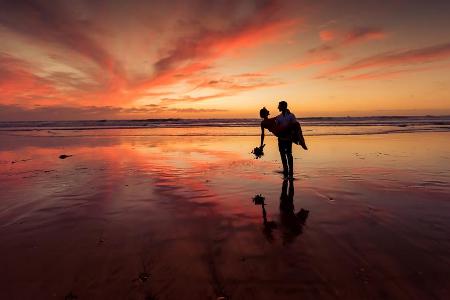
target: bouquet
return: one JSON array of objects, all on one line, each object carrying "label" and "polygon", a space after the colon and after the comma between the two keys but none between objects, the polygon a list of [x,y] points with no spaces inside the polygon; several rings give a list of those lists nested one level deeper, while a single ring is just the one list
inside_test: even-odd
[{"label": "bouquet", "polygon": [[265,145],[265,144],[259,147],[255,147],[252,151],[251,153],[254,154],[255,158],[256,159],[257,159],[261,158],[264,154],[263,149]]},{"label": "bouquet", "polygon": [[265,200],[265,196],[264,198],[260,193],[259,195],[255,195],[252,199],[254,204],[257,205],[264,205]]}]

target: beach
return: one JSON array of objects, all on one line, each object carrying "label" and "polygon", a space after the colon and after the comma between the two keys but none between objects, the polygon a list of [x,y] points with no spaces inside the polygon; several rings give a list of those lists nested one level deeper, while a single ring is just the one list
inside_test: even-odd
[{"label": "beach", "polygon": [[294,181],[283,180],[276,138],[267,135],[263,158],[255,159],[250,152],[259,143],[258,128],[246,130],[237,127],[197,128],[166,128],[0,131],[0,299],[450,299],[450,164],[449,131],[418,131],[396,126],[400,131],[368,132],[350,125],[326,130],[320,128],[311,136],[305,128],[308,152],[294,144]]}]

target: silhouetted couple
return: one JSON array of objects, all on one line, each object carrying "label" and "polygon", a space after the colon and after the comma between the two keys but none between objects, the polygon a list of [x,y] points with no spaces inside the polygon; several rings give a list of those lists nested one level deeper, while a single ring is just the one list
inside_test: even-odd
[{"label": "silhouetted couple", "polygon": [[261,141],[260,148],[262,149],[264,146],[265,129],[267,129],[278,137],[278,146],[283,167],[283,176],[293,178],[293,168],[292,143],[300,145],[303,149],[308,150],[302,133],[301,127],[294,114],[289,111],[287,102],[283,101],[279,101],[278,109],[281,114],[274,118],[268,118],[269,112],[264,106],[260,111],[260,115],[263,119],[261,123]]}]

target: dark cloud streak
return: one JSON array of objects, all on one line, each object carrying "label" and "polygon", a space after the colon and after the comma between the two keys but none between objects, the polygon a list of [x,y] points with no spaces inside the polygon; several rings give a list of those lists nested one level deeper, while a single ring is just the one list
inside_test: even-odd
[{"label": "dark cloud streak", "polygon": [[98,31],[89,21],[85,20],[78,16],[66,6],[62,5],[63,1],[34,1],[30,0],[8,1],[2,0],[0,3],[0,24],[14,32],[19,33],[33,41],[46,47],[48,42],[61,46],[67,51],[73,51],[84,57],[89,59],[97,64],[104,71],[108,71],[110,76],[124,77],[125,75],[122,67],[106,49],[89,34]]},{"label": "dark cloud streak", "polygon": [[182,115],[188,113],[226,112],[226,110],[222,109],[204,108],[170,108],[163,105],[148,105],[141,107],[130,107],[96,106],[75,107],[67,106],[36,106],[32,108],[25,108],[21,106],[0,104],[0,121],[34,121],[57,120],[94,120],[109,119],[144,118],[150,118],[156,114],[167,113],[178,113]]},{"label": "dark cloud streak", "polygon": [[427,47],[400,51],[393,51],[380,54],[364,58],[344,66],[326,71],[315,78],[339,78],[345,75],[346,73],[375,68],[388,68],[402,66],[401,67],[430,63],[442,60],[450,59],[450,43],[446,43],[444,44],[435,45]]}]

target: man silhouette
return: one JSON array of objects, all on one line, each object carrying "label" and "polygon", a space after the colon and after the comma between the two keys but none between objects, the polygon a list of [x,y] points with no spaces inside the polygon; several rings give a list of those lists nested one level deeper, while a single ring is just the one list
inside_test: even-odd
[{"label": "man silhouette", "polygon": [[[283,167],[283,173],[284,177],[293,177],[293,167],[292,144],[292,140],[289,136],[289,132],[287,131],[279,134],[278,139],[278,146],[280,154]],[[283,127],[288,128],[291,124],[296,122],[296,117],[287,109],[288,105],[286,101],[280,101],[278,106],[278,110],[282,113],[276,117],[276,121],[278,125]]]}]

